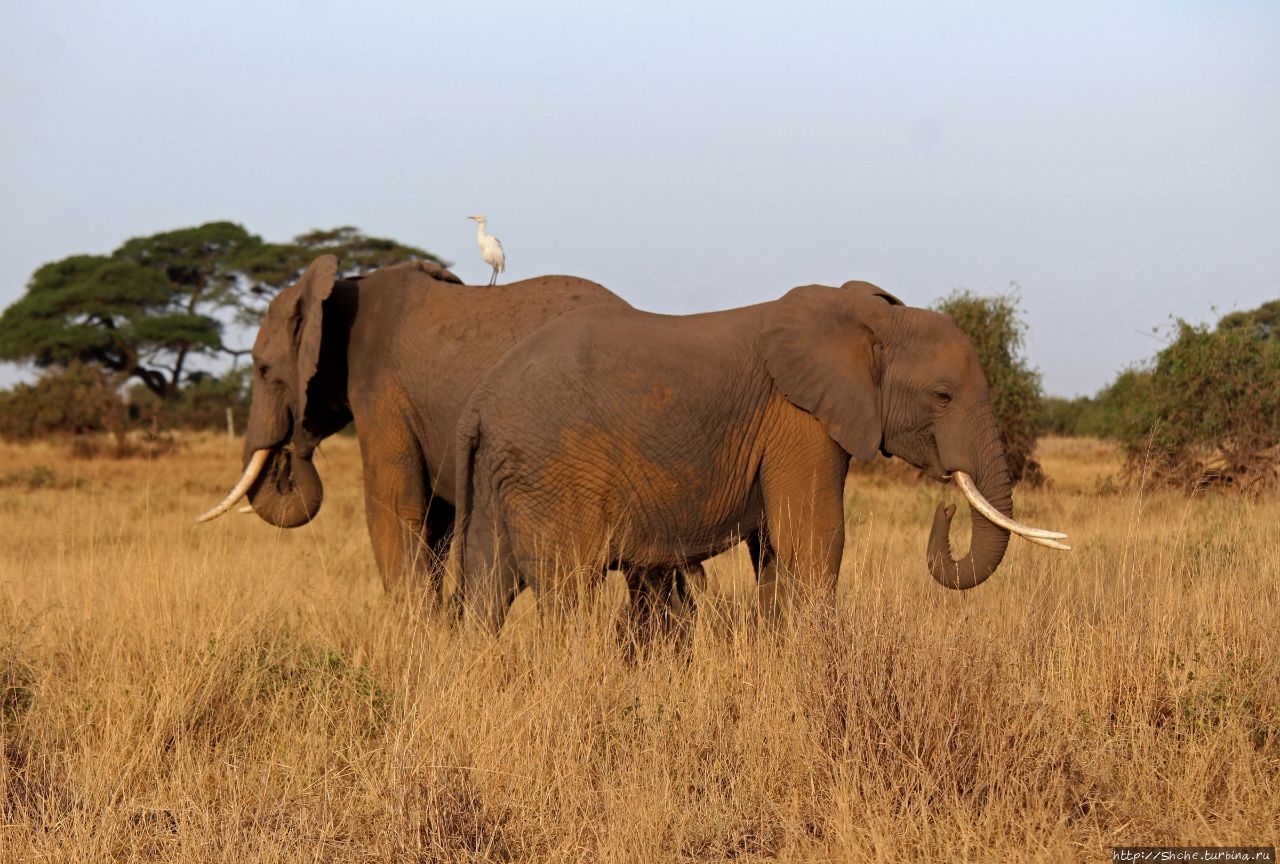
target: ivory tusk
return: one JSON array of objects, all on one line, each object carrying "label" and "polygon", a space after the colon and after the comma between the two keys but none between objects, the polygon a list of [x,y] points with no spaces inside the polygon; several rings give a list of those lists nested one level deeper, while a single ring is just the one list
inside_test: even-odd
[{"label": "ivory tusk", "polygon": [[1072,547],[1068,545],[1055,540],[1033,537],[1023,536],[1023,540],[1052,549],[1063,551],[1071,551]]},{"label": "ivory tusk", "polygon": [[243,514],[253,513],[254,509],[252,505],[245,505],[239,508],[238,508],[237,512]]},{"label": "ivory tusk", "polygon": [[995,524],[1007,530],[1030,540],[1061,540],[1067,538],[1067,534],[1027,526],[999,512],[979,491],[969,475],[961,471],[955,471],[952,476],[958,487],[975,510]]},{"label": "ivory tusk", "polygon": [[213,520],[230,510],[246,493],[261,472],[271,452],[269,449],[259,449],[254,452],[240,480],[222,502],[196,519],[197,524]]}]

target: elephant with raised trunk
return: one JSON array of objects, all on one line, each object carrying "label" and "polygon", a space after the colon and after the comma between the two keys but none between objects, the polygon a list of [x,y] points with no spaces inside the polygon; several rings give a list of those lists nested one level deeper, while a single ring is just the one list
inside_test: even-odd
[{"label": "elephant with raised trunk", "polygon": [[298,281],[272,300],[253,347],[252,400],[244,447],[243,478],[221,504],[199,518],[203,522],[226,512],[245,494],[259,517],[282,528],[308,523],[320,508],[324,491],[312,457],[319,442],[354,420],[363,464],[367,523],[379,571],[387,588],[396,589],[410,574],[435,573],[454,522],[455,455],[454,434],[458,417],[475,384],[506,351],[539,326],[569,310],[595,304],[624,307],[627,303],[593,281],[567,276],[546,276],[492,288],[465,286],[452,272],[420,260],[356,278],[338,278],[338,259],[329,254],[315,259]]},{"label": "elephant with raised trunk", "polygon": [[985,379],[974,346],[950,318],[905,305],[885,291],[860,281],[837,288],[805,285],[772,302],[704,315],[664,316],[623,307],[599,307],[567,313],[534,332],[501,360],[476,388],[458,426],[459,525],[463,535],[461,570],[464,600],[490,627],[499,628],[513,595],[526,583],[541,591],[560,589],[567,575],[617,566],[630,574],[675,573],[749,535],[777,566],[761,569],[761,604],[770,613],[801,584],[820,596],[832,596],[844,542],[843,484],[849,460],[896,454],[942,484],[955,478],[974,507],[970,552],[954,560],[947,537],[953,510],[940,504],[929,537],[925,564],[935,580],[948,588],[967,589],[986,581],[1004,557],[1010,529],[1060,549],[1065,535],[1031,528],[1014,521],[1011,485]]}]

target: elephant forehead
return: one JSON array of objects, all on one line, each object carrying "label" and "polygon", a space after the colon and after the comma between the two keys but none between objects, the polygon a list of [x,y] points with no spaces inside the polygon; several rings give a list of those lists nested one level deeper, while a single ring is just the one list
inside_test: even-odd
[{"label": "elephant forehead", "polygon": [[962,376],[970,374],[979,367],[977,352],[972,342],[954,321],[946,316],[926,310],[917,310],[923,313],[912,321],[912,325],[895,338],[886,341],[885,346],[889,361],[910,362],[913,370],[922,372],[934,367]]},{"label": "elephant forehead", "polygon": [[256,360],[263,361],[275,366],[292,359],[293,351],[290,330],[285,321],[265,319],[255,340],[252,352]]}]

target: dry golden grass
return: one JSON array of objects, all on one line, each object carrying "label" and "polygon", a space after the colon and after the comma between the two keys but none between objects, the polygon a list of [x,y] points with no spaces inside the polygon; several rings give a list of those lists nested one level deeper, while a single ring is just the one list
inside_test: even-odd
[{"label": "dry golden grass", "polygon": [[1096,442],[1048,441],[1040,453],[1056,487],[1017,495],[1020,516],[1070,533],[1077,549],[1067,557],[1014,540],[1006,563],[986,585],[964,595],[939,589],[925,574],[922,549],[939,488],[862,475],[849,482],[849,536],[838,611],[810,610],[776,633],[751,627],[742,575],[724,565],[688,658],[660,649],[631,664],[615,644],[608,593],[556,633],[536,628],[526,599],[515,625],[498,640],[386,599],[379,588],[365,531],[355,441],[330,439],[320,457],[328,498],[314,525],[285,532],[238,514],[199,528],[190,519],[222,495],[239,466],[238,447],[211,437],[157,461],[71,461],[58,446],[0,449],[0,860],[667,861],[1109,860],[1111,844],[1274,844],[1280,825],[1280,555],[1276,548],[1280,504],[1222,497],[1128,496],[1104,492],[1115,454]]}]

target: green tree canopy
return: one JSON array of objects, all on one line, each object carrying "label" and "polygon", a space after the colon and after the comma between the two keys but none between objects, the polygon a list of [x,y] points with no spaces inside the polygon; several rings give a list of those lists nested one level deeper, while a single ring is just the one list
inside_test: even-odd
[{"label": "green tree canopy", "polygon": [[231,322],[254,327],[274,293],[297,278],[310,260],[323,253],[336,254],[343,263],[345,275],[354,275],[414,257],[445,263],[428,252],[384,238],[368,237],[352,226],[306,233],[285,244],[267,243],[235,223],[220,221],[128,240],[110,255],[75,255],[40,267],[29,281],[25,295],[0,314],[0,359],[31,362],[41,368],[66,367],[75,362],[98,366],[121,381],[135,376],[161,399],[173,396],[187,380],[191,358],[241,354],[245,350],[224,343],[224,329]]},{"label": "green tree canopy", "polygon": [[1025,330],[1016,293],[985,298],[966,290],[958,290],[936,303],[934,309],[952,317],[974,343],[990,387],[993,412],[1005,449],[1011,476],[1014,481],[1039,479],[1039,467],[1031,457],[1038,432],[1038,419],[1042,394],[1039,373],[1030,367],[1023,355]]}]

